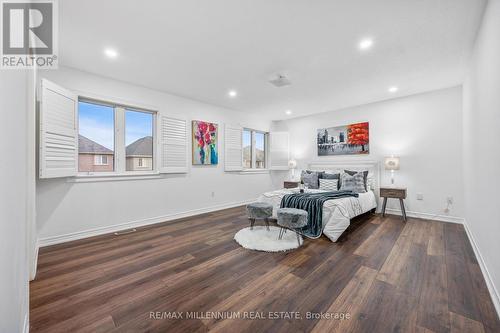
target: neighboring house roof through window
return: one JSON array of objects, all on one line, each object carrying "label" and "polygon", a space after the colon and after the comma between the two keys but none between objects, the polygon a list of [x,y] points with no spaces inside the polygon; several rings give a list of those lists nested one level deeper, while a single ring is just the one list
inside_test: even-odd
[{"label": "neighboring house roof through window", "polygon": [[96,142],[89,139],[82,135],[79,135],[79,153],[82,154],[101,154],[112,155],[113,151],[101,145]]},{"label": "neighboring house roof through window", "polygon": [[135,157],[133,156],[142,157],[152,157],[153,153],[153,139],[151,136],[147,136],[133,142],[126,147],[126,156],[129,157]]}]

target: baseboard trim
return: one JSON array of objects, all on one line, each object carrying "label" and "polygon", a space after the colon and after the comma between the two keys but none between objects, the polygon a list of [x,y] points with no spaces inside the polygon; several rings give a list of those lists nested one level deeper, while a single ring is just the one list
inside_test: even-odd
[{"label": "baseboard trim", "polygon": [[138,227],[146,226],[192,216],[208,213],[219,210],[231,208],[247,204],[256,201],[254,200],[243,201],[217,205],[188,211],[139,220],[103,227],[95,228],[77,232],[62,235],[39,238],[37,248],[49,246],[81,239],[96,236],[128,229]]},{"label": "baseboard trim", "polygon": [[23,329],[23,333],[29,333],[29,314],[26,314],[24,318]]},{"label": "baseboard trim", "polygon": [[474,252],[479,264],[481,271],[486,282],[487,287],[491,297],[498,316],[500,317],[500,294],[493,283],[493,281],[485,262],[473,235],[468,225],[466,219],[463,224],[467,235],[472,246]]},{"label": "baseboard trim", "polygon": [[40,245],[38,240],[37,238],[35,245],[35,247],[33,253],[33,258],[31,258],[32,262],[32,266],[30,268],[30,281],[32,281],[35,279],[37,271],[38,254],[39,252]]},{"label": "baseboard trim", "polygon": [[[464,224],[464,218],[454,216],[434,214],[424,213],[421,212],[407,211],[406,214],[409,217],[419,218],[423,219],[434,220],[444,222],[455,223],[460,224]],[[387,208],[386,211],[389,214],[398,215],[402,215],[401,211],[397,209],[393,209]]]}]

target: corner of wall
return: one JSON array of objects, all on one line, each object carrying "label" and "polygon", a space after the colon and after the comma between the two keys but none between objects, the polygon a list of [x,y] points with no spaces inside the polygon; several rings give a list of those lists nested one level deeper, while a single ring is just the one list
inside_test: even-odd
[{"label": "corner of wall", "polygon": [[484,278],[498,316],[500,317],[500,294],[493,283],[493,279],[488,269],[481,253],[474,237],[468,225],[467,220],[464,220],[463,225],[474,252],[479,264],[482,273]]},{"label": "corner of wall", "polygon": [[36,240],[34,243],[33,253],[32,258],[30,258],[30,278],[29,276],[30,281],[33,281],[35,279],[37,271],[37,267],[38,257],[40,245],[37,237]]}]

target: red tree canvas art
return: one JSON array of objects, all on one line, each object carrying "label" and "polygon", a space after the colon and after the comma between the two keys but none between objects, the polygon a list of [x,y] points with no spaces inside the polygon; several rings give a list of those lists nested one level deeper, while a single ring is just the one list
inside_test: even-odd
[{"label": "red tree canvas art", "polygon": [[193,165],[214,165],[218,164],[218,151],[217,147],[218,139],[218,126],[217,124],[201,121],[192,121],[192,143],[193,141],[192,159]]},{"label": "red tree canvas art", "polygon": [[369,122],[364,122],[362,123],[352,124],[347,126],[348,134],[348,141],[347,139],[348,144],[361,146],[361,151],[363,152],[365,151],[365,147],[369,142]]},{"label": "red tree canvas art", "polygon": [[317,140],[318,156],[340,155],[361,154],[369,154],[369,122],[364,122],[362,123],[358,123],[342,126],[318,129],[317,134]]}]

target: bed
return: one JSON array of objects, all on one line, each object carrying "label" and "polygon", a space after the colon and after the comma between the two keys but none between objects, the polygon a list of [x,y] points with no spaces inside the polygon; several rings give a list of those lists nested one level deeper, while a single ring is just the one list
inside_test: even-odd
[{"label": "bed", "polygon": [[[332,242],[336,242],[345,230],[349,227],[351,219],[365,213],[377,208],[378,198],[377,194],[379,186],[379,166],[378,162],[355,162],[349,163],[345,162],[331,163],[313,163],[308,165],[308,170],[319,171],[324,171],[332,173],[343,172],[344,169],[356,171],[361,171],[368,170],[368,182],[369,190],[365,193],[360,193],[358,198],[352,197],[348,197],[326,201],[323,206],[323,215],[322,219],[323,229],[323,235],[329,238]],[[277,210],[280,206],[281,200],[284,195],[298,192],[298,189],[281,189],[262,194],[258,199],[258,201],[269,203],[273,205],[273,217],[276,217]],[[321,190],[312,190],[311,188],[310,192],[321,192]]]}]

